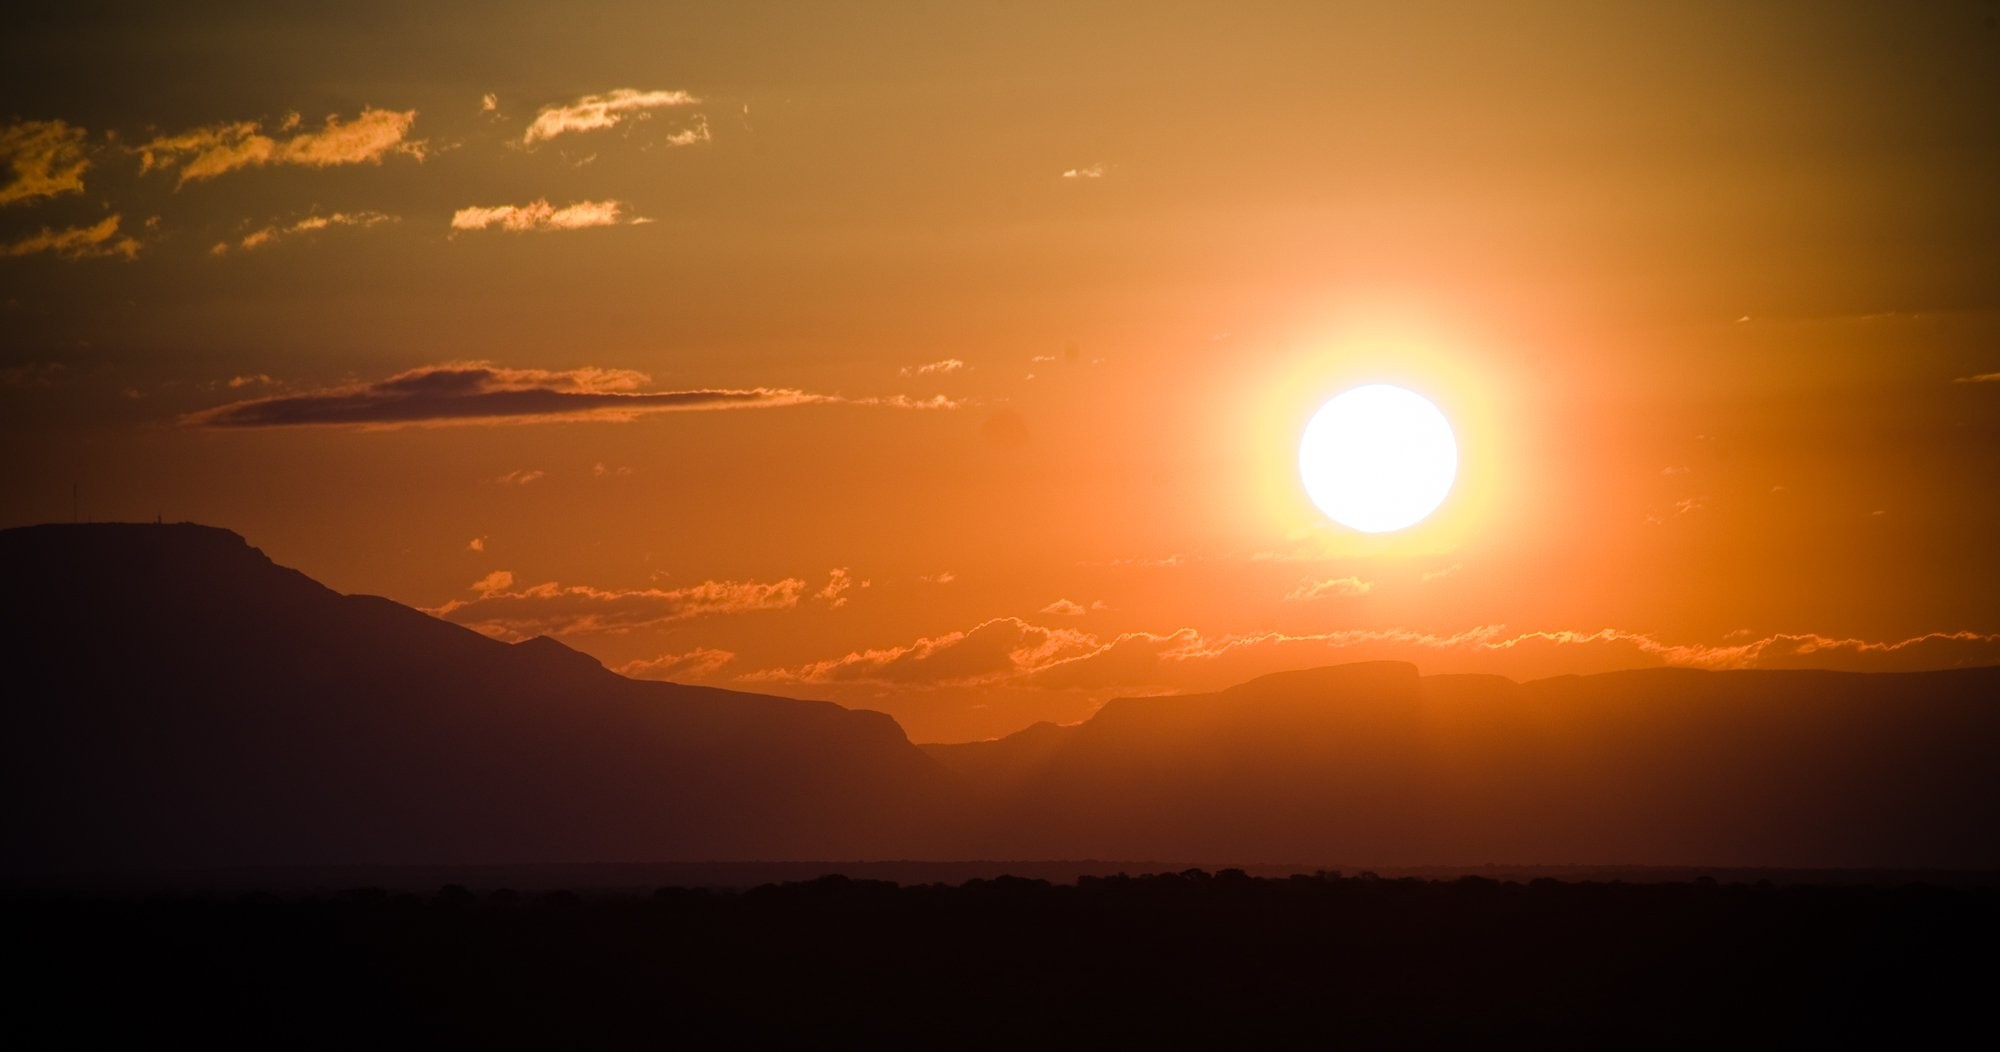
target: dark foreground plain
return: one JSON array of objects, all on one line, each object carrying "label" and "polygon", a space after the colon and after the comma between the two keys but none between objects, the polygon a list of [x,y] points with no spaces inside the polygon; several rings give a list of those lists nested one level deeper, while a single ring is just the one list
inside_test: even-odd
[{"label": "dark foreground plain", "polygon": [[305,895],[93,895],[14,892],[0,899],[10,988],[0,1041],[11,1047],[111,1047],[168,1042],[271,1047],[724,1047],[729,1046],[1124,1047],[1318,1040],[1354,1047],[1460,1046],[1472,1040],[1552,1046],[1923,1046],[1990,1037],[2000,896],[1992,886],[1663,883],[1395,879],[1322,873],[1276,878],[1197,870],[1144,877],[1083,877],[1071,885],[1009,877],[911,886],[837,876],[740,890],[665,888],[647,894],[448,888],[422,895],[371,890]]}]

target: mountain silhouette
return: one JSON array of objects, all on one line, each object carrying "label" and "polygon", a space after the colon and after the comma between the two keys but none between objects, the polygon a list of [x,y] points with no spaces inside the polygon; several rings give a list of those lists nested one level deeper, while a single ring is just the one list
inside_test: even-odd
[{"label": "mountain silhouette", "polygon": [[7,677],[0,863],[13,872],[377,863],[424,864],[817,859],[1142,859],[1378,865],[1549,864],[1999,868],[2000,668],[1897,674],[1659,669],[1518,683],[1489,676],[1421,676],[1407,663],[1367,663],[1271,675],[1215,694],[1116,699],[1080,725],[1039,724],[994,742],[914,746],[889,716],[825,703],[628,679],[550,638],[509,645],[378,597],[341,595],[271,561],[232,532],[196,525],[81,524],[0,530],[0,657]]},{"label": "mountain silhouette", "polygon": [[2000,866],[2000,769],[1990,759],[2000,742],[2000,668],[1896,674],[1801,671],[1653,669],[1517,683],[1490,675],[1421,676],[1408,663],[1377,662],[1275,674],[1214,694],[1115,700],[1075,727],[1039,725],[994,742],[925,746],[932,756],[965,776],[992,810],[981,838],[997,856],[1345,861],[1372,864],[1597,864],[1989,868]]},{"label": "mountain silhouette", "polygon": [[276,864],[890,857],[936,852],[925,840],[953,803],[953,781],[885,715],[835,705],[623,678],[550,638],[508,645],[379,597],[340,595],[267,558],[232,532],[195,525],[87,524],[0,530],[1,659],[13,684],[4,749],[4,849],[9,866],[43,870]]}]

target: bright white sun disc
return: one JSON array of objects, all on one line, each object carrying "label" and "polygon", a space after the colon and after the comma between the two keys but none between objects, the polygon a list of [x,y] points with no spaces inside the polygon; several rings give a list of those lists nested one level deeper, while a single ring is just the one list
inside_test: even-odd
[{"label": "bright white sun disc", "polygon": [[1394,385],[1376,384],[1351,389],[1329,400],[1309,421],[1300,443],[1299,468],[1304,486],[1313,503],[1336,522],[1361,532],[1379,533],[1403,529],[1428,517],[1447,497],[1457,470],[1457,446],[1451,427],[1439,408],[1419,394]]}]

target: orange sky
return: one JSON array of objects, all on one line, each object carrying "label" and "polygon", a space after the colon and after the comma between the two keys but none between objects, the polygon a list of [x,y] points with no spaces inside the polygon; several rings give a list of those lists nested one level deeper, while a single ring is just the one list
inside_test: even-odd
[{"label": "orange sky", "polygon": [[[69,519],[73,483],[86,519],[190,519],[224,526],[338,590],[382,594],[510,639],[546,632],[627,672],[885,709],[921,741],[970,739],[1085,715],[1113,695],[1215,687],[1273,670],[1376,657],[1523,677],[1663,663],[1908,668],[2000,661],[2000,271],[2000,36],[1990,2],[1851,12],[1824,5],[954,5],[464,6],[449,14],[362,3],[305,19],[244,4],[192,20],[151,8],[10,30],[0,47],[1,525]],[[1298,431],[1326,397],[1365,381],[1401,382],[1434,398],[1460,433],[1460,484],[1431,521],[1384,538],[1343,531],[1309,506],[1293,468]]]}]

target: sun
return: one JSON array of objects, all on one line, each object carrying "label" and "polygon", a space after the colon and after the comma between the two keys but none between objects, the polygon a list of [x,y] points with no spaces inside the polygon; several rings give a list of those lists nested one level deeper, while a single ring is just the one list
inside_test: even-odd
[{"label": "sun", "polygon": [[1454,433],[1442,412],[1429,399],[1404,388],[1382,383],[1346,390],[1323,405],[1307,424],[1300,443],[1299,469],[1307,493],[1316,506],[1339,524],[1367,533],[1385,533],[1409,527],[1429,516],[1446,498],[1456,477],[1458,457]]}]

